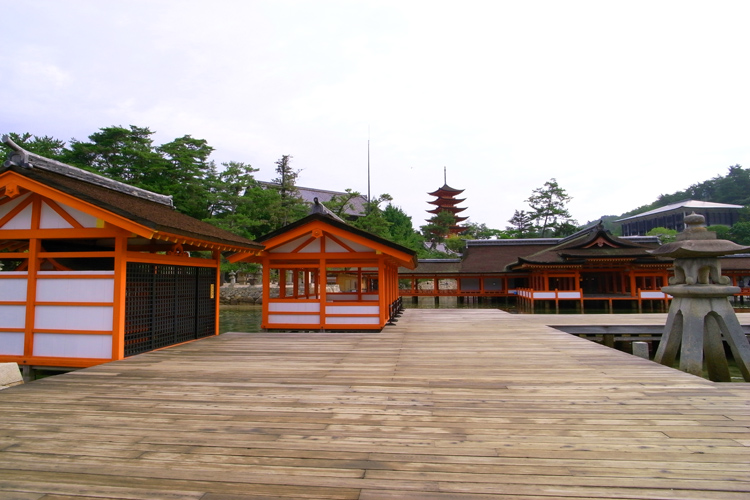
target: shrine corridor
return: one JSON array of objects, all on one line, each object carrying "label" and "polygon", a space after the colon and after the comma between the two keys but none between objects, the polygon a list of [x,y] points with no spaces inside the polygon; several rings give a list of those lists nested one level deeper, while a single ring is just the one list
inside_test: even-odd
[{"label": "shrine corridor", "polygon": [[750,383],[716,384],[567,334],[546,325],[581,324],[657,324],[667,315],[514,315],[495,310],[409,310],[393,325],[378,333],[287,333],[225,334],[0,391],[0,498],[61,500],[86,499],[174,500],[309,499],[413,500],[568,499],[750,499]]}]

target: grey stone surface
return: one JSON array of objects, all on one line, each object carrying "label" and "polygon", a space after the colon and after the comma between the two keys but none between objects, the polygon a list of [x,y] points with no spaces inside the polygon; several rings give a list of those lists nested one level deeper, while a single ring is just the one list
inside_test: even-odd
[{"label": "grey stone surface", "polygon": [[2,389],[13,386],[18,385],[23,383],[22,375],[17,363],[0,363],[0,389]]},{"label": "grey stone surface", "polygon": [[664,331],[654,359],[659,363],[672,367],[679,355],[679,369],[698,376],[703,376],[704,359],[710,380],[725,382],[731,379],[724,347],[726,341],[745,381],[750,382],[750,345],[729,302],[728,297],[740,291],[740,287],[730,286],[729,278],[721,275],[719,256],[747,251],[748,247],[742,247],[732,242],[716,239],[715,233],[706,230],[704,216],[692,214],[684,218],[688,228],[677,237],[676,241],[662,246],[651,253],[674,258],[674,278],[670,279],[670,286],[663,287],[662,291],[673,297]]}]

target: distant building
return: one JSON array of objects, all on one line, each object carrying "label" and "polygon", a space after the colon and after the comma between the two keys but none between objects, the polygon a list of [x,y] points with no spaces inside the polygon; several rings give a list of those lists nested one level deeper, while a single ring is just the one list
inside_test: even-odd
[{"label": "distant building", "polygon": [[705,217],[707,226],[718,225],[733,226],[739,219],[739,211],[744,207],[740,205],[727,204],[693,200],[686,200],[615,221],[617,223],[621,224],[623,236],[646,235],[652,228],[662,227],[679,231],[684,230],[684,217],[694,212]]},{"label": "distant building", "polygon": [[[296,186],[299,196],[307,203],[312,206],[316,197],[320,203],[325,203],[330,201],[335,196],[341,197],[349,195],[345,192],[328,190]],[[363,195],[359,195],[352,198],[349,203],[351,206],[344,211],[344,218],[351,220],[364,216],[366,212],[367,197]],[[266,188],[271,187],[276,187],[279,185],[271,182],[259,181],[259,184]]]}]

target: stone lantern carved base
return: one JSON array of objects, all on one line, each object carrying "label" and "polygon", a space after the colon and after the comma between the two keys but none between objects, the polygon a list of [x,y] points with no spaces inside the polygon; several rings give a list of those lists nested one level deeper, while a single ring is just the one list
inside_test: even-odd
[{"label": "stone lantern carved base", "polygon": [[745,381],[750,382],[750,345],[727,297],[741,291],[738,287],[714,284],[683,284],[663,287],[662,291],[673,296],[663,335],[655,356],[655,361],[672,367],[679,351],[680,357],[680,370],[702,377],[704,354],[709,377],[712,381],[727,382],[731,380],[724,348],[723,341],[727,342]]}]

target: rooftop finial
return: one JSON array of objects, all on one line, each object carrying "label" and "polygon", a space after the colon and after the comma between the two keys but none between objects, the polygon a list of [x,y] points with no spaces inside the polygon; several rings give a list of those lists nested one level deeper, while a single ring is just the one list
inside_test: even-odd
[{"label": "rooftop finial", "polygon": [[447,168],[448,167],[444,166],[444,185],[447,185]]}]

